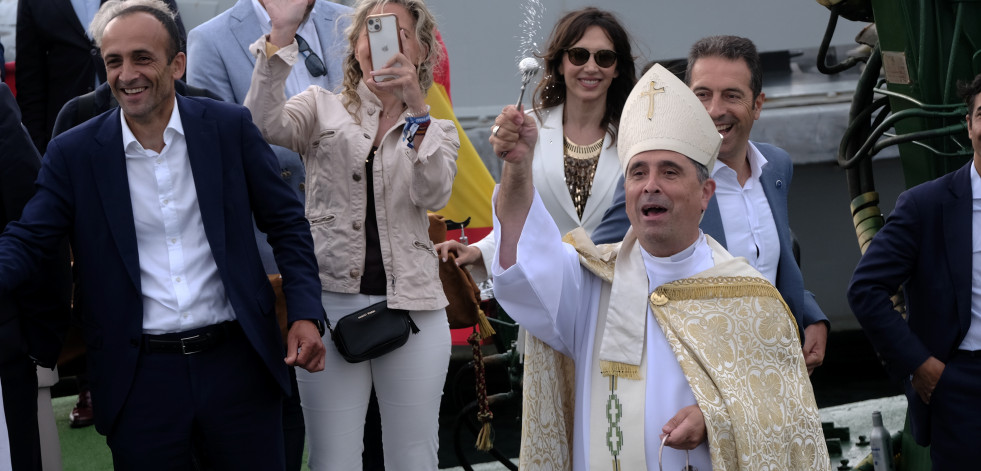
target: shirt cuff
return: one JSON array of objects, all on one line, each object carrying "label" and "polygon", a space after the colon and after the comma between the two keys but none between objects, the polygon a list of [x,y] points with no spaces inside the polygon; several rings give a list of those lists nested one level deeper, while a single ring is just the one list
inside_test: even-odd
[{"label": "shirt cuff", "polygon": [[271,43],[267,40],[265,42],[265,52],[267,57],[270,57],[274,55],[274,54],[281,48]]}]

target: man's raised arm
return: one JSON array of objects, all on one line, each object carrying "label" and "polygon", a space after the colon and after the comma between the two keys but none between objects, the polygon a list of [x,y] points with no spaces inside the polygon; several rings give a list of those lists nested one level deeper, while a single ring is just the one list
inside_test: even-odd
[{"label": "man's raised arm", "polygon": [[500,222],[501,237],[499,251],[499,261],[502,269],[506,269],[515,264],[517,259],[517,246],[525,221],[534,198],[534,188],[532,176],[532,162],[534,145],[537,139],[537,128],[534,121],[515,107],[508,105],[496,119],[489,139],[497,156],[505,161],[502,171],[501,180],[494,204],[496,217]]}]

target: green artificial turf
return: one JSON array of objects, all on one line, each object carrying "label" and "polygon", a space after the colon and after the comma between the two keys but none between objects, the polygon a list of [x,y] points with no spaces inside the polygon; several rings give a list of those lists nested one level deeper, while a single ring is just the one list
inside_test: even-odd
[{"label": "green artificial turf", "polygon": [[104,437],[96,432],[94,426],[75,429],[70,428],[68,422],[68,416],[77,399],[76,395],[52,399],[54,414],[59,436],[64,471],[100,471],[112,469],[112,461],[110,452]]},{"label": "green artificial turf", "polygon": [[[113,469],[111,455],[104,436],[98,434],[93,426],[74,429],[69,427],[68,416],[77,400],[77,396],[67,396],[52,399],[54,414],[59,436],[63,467],[63,471],[104,471]],[[304,450],[302,471],[310,471],[306,464],[308,451]]]}]

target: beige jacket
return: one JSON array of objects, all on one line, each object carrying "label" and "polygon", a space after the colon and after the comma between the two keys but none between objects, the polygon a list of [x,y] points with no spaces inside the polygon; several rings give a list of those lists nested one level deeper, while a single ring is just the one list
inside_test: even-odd
[{"label": "beige jacket", "polygon": [[[284,84],[292,66],[300,58],[295,41],[267,59],[264,36],[250,46],[257,59],[249,91],[244,103],[253,114],[253,120],[269,143],[285,147],[301,154],[306,168],[306,216],[310,222],[323,290],[357,294],[364,269],[366,193],[365,162],[377,131],[381,102],[362,82],[357,90],[362,100],[359,125],[343,105],[342,97],[314,85],[285,102]],[[459,138],[453,122],[434,118],[422,143],[413,151],[401,139],[402,123],[386,131],[376,154],[373,167],[374,196],[381,251],[388,283],[387,295],[390,308],[434,311],[448,305],[438,277],[437,256],[429,239],[427,210],[437,210],[447,205],[456,171]]]}]

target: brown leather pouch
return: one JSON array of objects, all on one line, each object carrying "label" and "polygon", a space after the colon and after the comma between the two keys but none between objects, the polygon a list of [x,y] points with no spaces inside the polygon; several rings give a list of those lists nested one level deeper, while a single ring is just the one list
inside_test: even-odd
[{"label": "brown leather pouch", "polygon": [[[449,324],[452,329],[472,327],[480,321],[480,290],[467,269],[455,265],[455,254],[450,253],[446,261],[439,259],[439,275],[449,304],[446,309]],[[440,214],[429,213],[429,235],[432,242],[436,243],[445,242],[447,231],[445,220]]]}]

